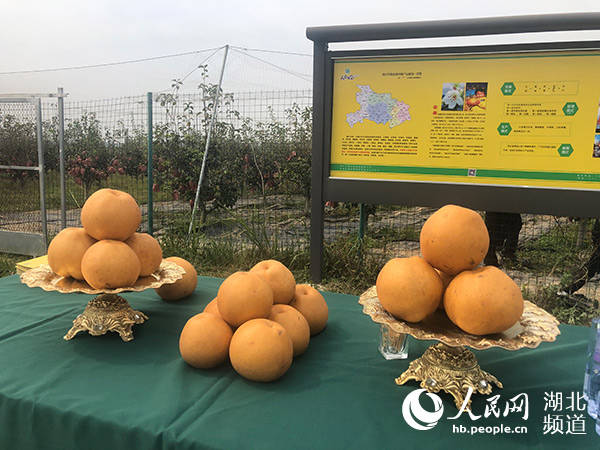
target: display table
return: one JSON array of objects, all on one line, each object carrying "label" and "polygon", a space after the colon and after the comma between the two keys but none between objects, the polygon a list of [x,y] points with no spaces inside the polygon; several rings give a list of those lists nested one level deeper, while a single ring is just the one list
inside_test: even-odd
[{"label": "display table", "polygon": [[[488,400],[480,395],[473,402],[473,411],[482,418],[473,421],[466,413],[456,420],[447,419],[458,413],[450,396],[442,393],[444,416],[430,431],[413,430],[403,418],[402,405],[407,395],[419,387],[415,382],[399,387],[393,381],[430,343],[411,340],[409,361],[387,361],[377,352],[378,326],[363,314],[355,296],[324,293],[329,307],[329,326],[319,335],[312,338],[306,353],[296,359],[287,374],[275,383],[263,384],[247,381],[235,373],[229,364],[214,370],[194,370],[179,357],[178,336],[188,318],[201,311],[216,294],[221,279],[200,277],[195,294],[177,303],[164,303],[152,290],[124,295],[132,306],[151,317],[146,323],[134,327],[135,340],[125,344],[117,334],[94,337],[82,334],[67,343],[62,338],[92,296],[49,292],[23,286],[17,276],[0,278],[0,449],[116,449],[279,448],[373,449],[378,448],[511,448],[597,448],[600,444],[593,422],[585,412],[567,410],[569,394],[581,392],[588,328],[564,325],[556,342],[514,352],[497,349],[476,352],[481,366],[501,379],[506,389],[496,390],[500,412],[511,398],[521,393],[527,393],[529,417],[513,412],[504,417],[483,417]],[[527,434],[460,434],[458,428],[501,426],[527,426]],[[561,410],[548,408],[544,394],[562,392]],[[423,394],[420,401],[425,409],[431,408],[432,402]],[[578,430],[584,423],[585,434],[566,434]],[[562,435],[559,431],[559,415],[562,420]]]}]

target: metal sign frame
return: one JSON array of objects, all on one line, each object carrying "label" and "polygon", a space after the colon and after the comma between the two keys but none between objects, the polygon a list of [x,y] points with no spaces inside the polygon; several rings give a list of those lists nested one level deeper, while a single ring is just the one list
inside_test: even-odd
[{"label": "metal sign frame", "polygon": [[477,209],[510,212],[544,213],[563,216],[600,217],[600,192],[596,190],[581,190],[549,188],[459,184],[432,182],[335,179],[329,177],[333,89],[333,63],[336,58],[359,57],[446,54],[467,54],[531,51],[600,50],[600,41],[571,41],[521,44],[374,50],[328,51],[328,43],[337,42],[378,41],[383,40],[512,34],[600,29],[600,13],[576,13],[476,19],[307,28],[307,37],[313,41],[313,118],[311,216],[311,277],[316,282],[321,282],[324,215],[323,205],[326,200],[339,201],[429,206],[437,207],[450,202]]}]

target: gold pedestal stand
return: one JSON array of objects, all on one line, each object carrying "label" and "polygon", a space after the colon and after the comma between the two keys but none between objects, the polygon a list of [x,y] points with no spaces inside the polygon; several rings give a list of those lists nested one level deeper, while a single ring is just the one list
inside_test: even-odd
[{"label": "gold pedestal stand", "polygon": [[182,278],[185,272],[183,268],[172,262],[163,260],[158,270],[150,276],[138,278],[135,285],[121,288],[99,290],[93,288],[84,281],[61,277],[52,271],[48,265],[43,265],[21,274],[21,281],[29,287],[38,287],[46,291],[57,291],[63,293],[71,293],[76,292],[90,294],[102,294],[89,301],[84,311],[73,320],[73,326],[64,337],[65,340],[70,340],[81,331],[88,331],[89,335],[97,336],[105,334],[109,331],[117,332],[125,343],[133,340],[132,325],[143,323],[149,317],[140,311],[133,310],[127,301],[117,294],[128,291],[138,292],[148,289],[157,288],[165,284],[172,283]]},{"label": "gold pedestal stand", "polygon": [[[504,388],[502,384],[497,378],[481,369],[473,353],[463,347],[452,347],[439,343],[429,347],[421,357],[411,362],[408,369],[399,377],[395,379],[396,384],[401,385],[410,380],[420,381],[420,386],[432,392],[446,391],[452,395],[458,410],[463,405],[469,386],[475,392],[481,394],[490,394],[492,390],[492,382],[500,388]],[[468,404],[470,407],[470,398]]]},{"label": "gold pedestal stand", "polygon": [[[374,322],[389,326],[395,333],[406,334],[420,340],[436,340],[440,342],[429,347],[422,356],[410,363],[409,368],[396,379],[396,384],[401,385],[410,380],[419,381],[421,387],[431,392],[445,391],[453,396],[456,405],[460,410],[470,387],[474,393],[485,394],[491,393],[493,384],[502,389],[502,383],[494,376],[481,369],[474,354],[465,347],[481,350],[493,347],[498,347],[510,350],[517,350],[521,348],[535,348],[542,342],[552,342],[560,332],[558,328],[559,322],[550,314],[532,303],[525,301],[524,311],[518,323],[505,332],[493,335],[479,336],[468,334],[458,328],[449,320],[444,312],[439,310],[421,322],[417,323],[404,322],[393,317],[383,308],[377,297],[376,288],[373,286],[359,297],[359,302],[363,307],[363,312],[371,317]],[[467,406],[470,407],[470,399]]]},{"label": "gold pedestal stand", "polygon": [[73,326],[64,337],[65,340],[70,340],[78,333],[82,331],[88,331],[90,335],[97,336],[105,334],[109,331],[118,332],[123,341],[127,342],[133,340],[133,335],[132,328],[134,324],[140,324],[149,318],[145,314],[140,311],[133,310],[127,301],[122,297],[115,294],[102,294],[89,302],[83,313],[77,316],[73,322]]}]

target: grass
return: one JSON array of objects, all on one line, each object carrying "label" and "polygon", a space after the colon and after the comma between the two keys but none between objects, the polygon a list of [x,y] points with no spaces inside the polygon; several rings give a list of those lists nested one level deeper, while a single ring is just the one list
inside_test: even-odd
[{"label": "grass", "polygon": [[[234,241],[208,239],[200,233],[187,238],[187,233],[170,232],[164,236],[163,245],[164,251],[180,255],[194,262],[200,272],[219,277],[225,277],[238,270],[247,270],[262,259],[277,259],[287,265],[294,273],[298,282],[310,282],[309,262],[310,256],[308,247],[291,250],[279,247],[261,228],[260,221],[239,225],[248,245],[241,247],[238,240]],[[354,234],[347,234],[323,247],[323,278],[320,286],[326,290],[359,295],[375,283],[376,277],[384,263],[380,253],[369,250],[380,249],[389,241],[418,241],[418,231],[415,226],[383,227],[370,233],[360,242]],[[585,251],[574,248],[576,228],[570,225],[561,229],[553,229],[526,243],[520,251],[520,263],[529,258],[536,264],[532,269],[522,265],[521,269],[547,275],[552,269],[556,275],[566,274],[585,260]],[[563,324],[588,325],[591,319],[598,314],[598,303],[581,295],[559,295],[560,286],[556,285],[541,287],[533,284],[524,294],[526,298],[542,307],[557,317]],[[556,268],[563,263],[560,269]]]},{"label": "grass", "polygon": [[[309,260],[309,253],[308,248],[293,248],[281,246],[275,237],[269,236],[261,222],[261,217],[252,212],[249,220],[239,214],[232,214],[224,218],[209,217],[207,223],[188,236],[187,232],[189,217],[182,217],[170,225],[167,232],[161,235],[159,239],[165,256],[176,255],[188,260],[197,267],[200,273],[211,276],[225,277],[238,270],[248,270],[259,261],[266,259],[277,259],[290,268],[301,282],[306,282],[309,278],[308,266]],[[226,228],[237,233],[229,237],[213,238],[201,232],[215,226]]]},{"label": "grass", "polygon": [[370,237],[375,240],[382,242],[413,241],[413,242],[419,242],[420,231],[415,225],[401,225],[397,227],[387,226],[387,225],[377,229],[377,230],[368,232]]},{"label": "grass", "polygon": [[[178,214],[165,229],[165,233],[160,235],[160,241],[165,255],[176,255],[191,261],[201,273],[214,276],[225,277],[238,270],[247,270],[260,261],[266,259],[276,259],[291,269],[299,283],[311,283],[310,270],[310,253],[308,239],[296,242],[295,246],[287,242],[283,243],[279,241],[273,225],[282,219],[282,212],[276,212],[273,216],[268,208],[249,206],[235,210],[222,211],[207,217],[206,223],[196,226],[194,232],[188,237],[189,215]],[[321,285],[324,289],[352,294],[359,294],[375,283],[376,277],[384,262],[369,250],[373,248],[380,248],[385,240],[418,239],[418,232],[410,227],[395,229],[391,227],[367,236],[360,242],[355,233],[346,234],[334,242],[325,244],[323,251],[323,275]],[[300,210],[286,211],[285,217],[294,218],[304,217]],[[213,237],[216,229],[220,232],[218,238]]]},{"label": "grass", "polygon": [[589,326],[593,318],[598,316],[598,301],[588,299],[581,295],[576,294],[568,295],[560,292],[559,286],[554,285],[544,287],[531,294],[527,291],[523,294],[528,299],[556,317],[562,323],[574,325],[582,325]]},{"label": "grass", "polygon": [[[30,211],[39,209],[39,178],[35,177],[27,177],[18,182],[4,174],[0,178],[0,198],[10,199],[10,202],[0,202],[0,213]],[[132,176],[112,174],[100,185],[93,185],[90,194],[101,187],[109,187],[126,191],[136,198],[138,204],[146,204],[148,195],[147,178],[143,177],[136,178]],[[60,174],[56,171],[50,171],[45,174],[46,184],[46,208],[51,209],[60,209]],[[85,201],[83,187],[76,184],[71,177],[67,176],[65,184],[66,192],[66,209],[80,208]],[[159,191],[153,194],[153,201],[168,201],[172,198],[168,193]]]},{"label": "grass", "polygon": [[326,289],[355,295],[359,295],[374,284],[378,274],[385,262],[374,256],[369,250],[380,245],[376,241],[366,236],[362,241],[351,235],[340,238],[333,242],[325,245],[323,255],[323,277],[322,284]]},{"label": "grass", "polygon": [[[184,230],[172,230],[160,237],[164,255],[176,255],[191,261],[203,275],[225,277],[238,270],[247,270],[260,261],[266,259],[276,259],[292,270],[298,283],[310,283],[310,251],[308,246],[293,248],[279,246],[277,241],[262,231],[259,225],[238,224],[241,229],[241,235],[246,243],[240,246],[240,239],[211,239],[200,233],[193,233],[189,238]],[[384,262],[369,255],[368,249],[377,243],[374,239],[365,238],[361,243],[355,236],[346,236],[324,246],[323,261],[323,278],[321,284],[322,289],[358,295],[374,284],[378,273]]]},{"label": "grass", "polygon": [[3,277],[11,275],[16,274],[16,269],[15,265],[20,262],[31,258],[28,256],[4,253],[0,253],[0,277]]},{"label": "grass", "polygon": [[589,257],[591,243],[588,239],[580,249],[576,245],[578,231],[577,224],[571,223],[564,225],[559,224],[534,239],[528,241],[519,247],[516,253],[516,261],[507,261],[509,269],[523,270],[536,274],[546,275],[551,274],[559,276],[566,274],[578,267]]}]

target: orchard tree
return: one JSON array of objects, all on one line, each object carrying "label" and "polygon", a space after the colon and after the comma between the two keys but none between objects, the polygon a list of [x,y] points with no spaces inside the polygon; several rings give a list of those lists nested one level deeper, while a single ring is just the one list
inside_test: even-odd
[{"label": "orchard tree", "polygon": [[[154,127],[154,146],[155,190],[162,189],[171,190],[174,200],[186,200],[193,207],[208,131],[212,117],[214,99],[218,86],[207,82],[208,74],[206,66],[201,67],[202,82],[199,86],[199,102],[184,101],[180,109],[181,100],[179,92],[183,82],[174,79],[171,93],[158,95],[156,102],[166,109],[167,123]],[[200,221],[204,222],[206,215],[216,208],[232,207],[240,196],[242,175],[242,158],[240,147],[235,138],[235,129],[223,121],[216,121],[208,151],[205,175],[199,198]],[[233,94],[225,94],[221,89],[219,105],[220,112],[229,117],[237,115],[233,108]]]},{"label": "orchard tree", "polygon": [[[22,166],[29,167],[38,165],[37,144],[37,139],[35,123],[18,120],[14,115],[4,115],[0,117],[0,141],[2,145],[0,153],[0,165]],[[5,173],[12,179],[19,182],[21,188],[27,179],[35,178],[38,174],[33,170],[10,170]]]},{"label": "orchard tree", "polygon": [[68,123],[65,132],[65,148],[68,156],[67,161],[67,171],[76,183],[82,186],[84,190],[84,200],[88,197],[94,184],[101,184],[109,175],[108,171],[111,161],[111,156],[107,150],[105,142],[102,137],[100,122],[93,113],[84,113],[80,118]]},{"label": "orchard tree", "polygon": [[286,134],[288,141],[288,148],[289,152],[283,167],[283,177],[286,182],[290,184],[290,190],[295,191],[299,191],[303,196],[305,200],[305,214],[309,211],[311,192],[311,185],[312,181],[311,174],[312,136],[312,107],[306,107],[302,109],[295,103],[290,109],[286,110],[286,114],[288,122],[288,133]]},{"label": "orchard tree", "polygon": [[118,128],[106,132],[105,140],[109,151],[112,156],[108,170],[109,174],[117,173],[130,176],[139,179],[147,174],[147,135],[141,128],[134,128],[130,129],[125,126],[123,122],[119,121]]}]

